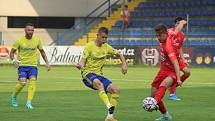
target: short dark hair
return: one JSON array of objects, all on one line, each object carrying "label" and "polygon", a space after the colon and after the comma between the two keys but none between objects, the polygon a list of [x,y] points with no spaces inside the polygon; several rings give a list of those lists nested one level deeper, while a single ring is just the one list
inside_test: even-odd
[{"label": "short dark hair", "polygon": [[182,20],[186,20],[182,17],[176,17],[175,20],[175,24],[180,21]]},{"label": "short dark hair", "polygon": [[125,8],[128,8],[128,5],[124,5]]},{"label": "short dark hair", "polygon": [[167,32],[167,28],[168,30],[167,26],[161,23],[161,24],[156,25],[154,29],[156,33],[157,32]]},{"label": "short dark hair", "polygon": [[108,35],[108,29],[105,27],[100,27],[98,31],[98,33],[104,33]]},{"label": "short dark hair", "polygon": [[32,23],[27,23],[26,22],[25,27],[28,26],[33,26],[34,28],[34,24]]}]

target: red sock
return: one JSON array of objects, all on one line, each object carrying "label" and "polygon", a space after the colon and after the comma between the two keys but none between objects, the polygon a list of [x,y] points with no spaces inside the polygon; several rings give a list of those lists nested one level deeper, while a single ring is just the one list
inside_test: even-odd
[{"label": "red sock", "polygon": [[159,109],[159,111],[163,114],[165,114],[167,111],[163,103],[163,101],[161,101],[158,103]]},{"label": "red sock", "polygon": [[175,90],[178,85],[177,83],[172,83],[174,84],[170,87],[169,92],[170,94],[174,94],[175,92]]},{"label": "red sock", "polygon": [[182,75],[180,78],[180,79],[183,83],[189,76]]},{"label": "red sock", "polygon": [[[169,92],[170,94],[174,94],[175,92],[176,87],[178,87],[178,84],[176,83],[172,83],[174,84],[170,87]],[[180,79],[183,83],[188,77],[189,76],[182,75],[180,78]]]},{"label": "red sock", "polygon": [[154,96],[155,100],[159,103],[158,104],[160,103],[162,98],[164,97],[166,89],[166,86],[160,86],[157,92],[156,91],[156,95]]}]

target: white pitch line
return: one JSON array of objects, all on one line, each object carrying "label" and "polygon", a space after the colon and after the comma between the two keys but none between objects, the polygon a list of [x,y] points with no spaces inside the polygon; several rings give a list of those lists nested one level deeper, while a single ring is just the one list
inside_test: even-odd
[{"label": "white pitch line", "polygon": [[[191,85],[206,85],[215,86],[215,82],[190,82],[189,81],[185,82],[185,84],[186,86]],[[116,81],[114,80],[125,82],[140,82],[147,83],[151,83],[151,81],[149,80],[143,80],[145,79],[141,80],[137,80],[133,79],[129,80],[123,79],[109,79],[114,81]],[[15,80],[13,81],[0,81],[0,83],[16,83],[19,81]],[[78,80],[82,81],[81,80],[81,78],[66,78],[64,76],[63,79]],[[58,82],[54,82],[57,83],[67,83],[70,81],[56,81]],[[39,81],[38,79],[38,82],[42,82],[42,81]],[[60,79],[58,80],[62,80],[62,78]],[[45,82],[44,80],[43,83],[44,82]]]}]

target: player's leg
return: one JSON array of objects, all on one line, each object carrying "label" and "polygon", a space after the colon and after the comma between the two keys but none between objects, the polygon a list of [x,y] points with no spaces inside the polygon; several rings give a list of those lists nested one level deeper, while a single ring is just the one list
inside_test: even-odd
[{"label": "player's leg", "polygon": [[36,88],[36,82],[38,71],[37,67],[29,67],[28,75],[29,81],[28,93],[28,97],[27,101],[26,106],[28,109],[33,109],[32,102],[32,100],[34,96]]},{"label": "player's leg", "polygon": [[18,106],[17,97],[18,94],[23,88],[26,84],[26,80],[28,79],[24,78],[19,78],[19,82],[15,87],[13,92],[12,93],[11,102],[13,107],[17,107]]},{"label": "player's leg", "polygon": [[166,89],[171,86],[174,81],[174,79],[172,77],[168,76],[161,82],[161,83],[154,97],[158,104],[157,105],[159,106],[159,110],[162,114],[163,115],[159,118],[155,120],[157,121],[170,120],[172,120],[172,117],[171,116],[166,109],[164,104],[163,103],[162,98],[164,97]]},{"label": "player's leg", "polygon": [[85,85],[95,90],[98,90],[98,94],[100,98],[104,103],[106,106],[108,110],[111,106],[110,102],[105,90],[104,86],[102,82],[103,81],[99,79],[97,74],[92,73],[88,73],[90,74],[87,74],[84,80]]},{"label": "player's leg", "polygon": [[112,107],[109,109],[108,114],[106,118],[106,121],[117,121],[117,120],[113,118],[113,114],[116,107],[119,101],[119,97],[120,91],[118,87],[113,84],[108,83],[111,81],[107,80],[105,81],[107,82],[103,82],[104,84],[104,86],[109,85],[107,88],[107,92],[111,93],[110,104],[111,102]]},{"label": "player's leg", "polygon": [[112,84],[110,84],[107,89],[107,92],[110,92],[111,94],[110,102],[112,106],[116,107],[119,101],[119,97],[120,91],[118,87]]},{"label": "player's leg", "polygon": [[13,92],[12,93],[11,102],[13,107],[17,107],[18,106],[17,97],[18,94],[23,88],[26,84],[27,80],[26,77],[27,79],[27,73],[25,72],[25,68],[21,66],[18,68],[18,72],[19,78],[18,76],[19,83],[17,84],[16,85]]},{"label": "player's leg", "polygon": [[184,74],[182,75],[180,79],[181,79],[182,83],[183,82],[188,78],[189,78],[191,74],[189,68],[188,67],[184,67],[182,70]]},{"label": "player's leg", "polygon": [[[170,93],[169,98],[171,100],[182,100],[176,96],[176,88],[178,87],[177,83],[175,83],[170,87],[169,92]],[[190,72],[187,66],[182,66],[184,67],[180,70],[184,73],[183,74],[180,79],[181,79],[182,83],[183,82],[190,76]]]},{"label": "player's leg", "polygon": [[118,121],[113,117],[114,111],[118,103],[119,99],[119,94],[120,92],[118,87],[112,84],[112,82],[108,79],[102,76],[98,76],[98,79],[101,80],[102,83],[105,91],[111,93],[111,95],[110,102],[111,106],[112,107],[108,108],[108,113],[106,118],[105,121]]}]

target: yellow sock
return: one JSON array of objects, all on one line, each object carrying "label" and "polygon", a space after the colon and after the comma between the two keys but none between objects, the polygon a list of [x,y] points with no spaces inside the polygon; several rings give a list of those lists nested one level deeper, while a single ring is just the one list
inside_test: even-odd
[{"label": "yellow sock", "polygon": [[28,101],[30,101],[31,102],[33,98],[35,92],[36,86],[36,80],[34,79],[30,79],[30,83],[28,89]]},{"label": "yellow sock", "polygon": [[98,94],[100,98],[104,103],[107,107],[108,108],[112,107],[111,106],[109,99],[105,91],[103,90],[105,89],[101,89],[100,91],[99,89],[99,94]]},{"label": "yellow sock", "polygon": [[15,96],[16,97],[18,93],[22,90],[25,85],[25,83],[18,83],[15,87],[14,91],[12,92],[12,96]]},{"label": "yellow sock", "polygon": [[119,101],[119,94],[111,94],[110,102],[112,106],[116,107]]}]

